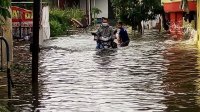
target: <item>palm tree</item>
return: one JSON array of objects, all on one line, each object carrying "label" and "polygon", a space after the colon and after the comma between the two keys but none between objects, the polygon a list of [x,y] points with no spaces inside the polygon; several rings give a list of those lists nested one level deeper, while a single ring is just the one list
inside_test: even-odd
[{"label": "palm tree", "polygon": [[96,20],[97,22],[96,17],[97,15],[103,12],[99,9],[95,7],[94,6],[91,10],[92,15],[93,14],[94,19],[93,23],[94,21],[94,25],[96,25]]}]

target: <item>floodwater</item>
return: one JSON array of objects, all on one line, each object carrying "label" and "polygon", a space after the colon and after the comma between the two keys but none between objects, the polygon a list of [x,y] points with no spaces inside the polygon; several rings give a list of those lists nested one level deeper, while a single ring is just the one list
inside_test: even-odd
[{"label": "floodwater", "polygon": [[26,86],[18,87],[21,92],[15,92],[14,97],[19,100],[9,102],[9,105],[11,105],[19,111],[27,112],[31,111],[50,112],[146,112],[159,111],[174,112],[178,111],[189,112],[196,112],[200,111],[200,79],[199,75],[200,69],[200,56],[196,47],[192,45],[168,40],[168,35],[159,33],[155,31],[146,31],[144,36],[132,39],[130,46],[113,50],[109,49],[105,50],[95,50],[95,41],[93,41],[93,37],[88,35],[76,35],[68,37],[63,37],[53,40],[46,41],[40,55],[39,92],[34,92],[34,98],[32,93],[26,92],[28,88]]}]

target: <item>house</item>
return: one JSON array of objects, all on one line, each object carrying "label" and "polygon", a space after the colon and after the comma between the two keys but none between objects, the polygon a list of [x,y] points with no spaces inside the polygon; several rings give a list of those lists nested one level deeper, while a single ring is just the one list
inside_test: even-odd
[{"label": "house", "polygon": [[[19,2],[19,0],[13,0],[11,8],[12,12],[12,26],[13,38],[16,39],[21,39],[28,40],[30,39],[32,35],[33,25],[33,13],[32,9],[33,5],[33,0],[24,0]],[[46,2],[42,2],[41,15],[40,21],[40,31],[39,44],[42,45],[43,41],[50,38],[50,34],[49,17],[49,7]],[[23,4],[23,6],[19,6],[22,4]]]},{"label": "house", "polygon": [[90,20],[90,24],[91,22],[92,17],[91,10],[94,7],[98,8],[103,12],[96,17],[98,18],[105,17],[111,19],[115,18],[114,17],[113,10],[111,2],[111,0],[52,0],[52,3],[55,4],[56,4],[56,6],[62,9],[66,8],[67,7],[78,7],[85,11],[86,14],[89,15]]},{"label": "house", "polygon": [[161,0],[161,2],[163,5],[165,13],[165,18],[169,23],[169,29],[170,33],[174,35],[178,35],[177,37],[181,38],[183,35],[183,25],[187,22],[191,23],[193,20],[194,26],[193,24],[194,29],[196,27],[195,23],[196,19],[196,11],[197,9],[196,4],[196,0]]},{"label": "house", "polygon": [[111,16],[113,15],[112,11],[113,12],[111,4],[111,0],[54,0],[50,1],[53,2],[51,3],[62,9],[69,7],[80,7],[82,9],[88,14],[90,13],[90,9],[94,7],[99,8],[102,12],[99,16],[98,14],[99,19],[101,17],[113,18]]}]

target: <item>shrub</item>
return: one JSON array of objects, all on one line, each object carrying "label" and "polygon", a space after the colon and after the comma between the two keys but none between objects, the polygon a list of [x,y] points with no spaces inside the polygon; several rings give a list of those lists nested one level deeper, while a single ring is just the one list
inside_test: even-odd
[{"label": "shrub", "polygon": [[68,22],[64,16],[64,11],[62,10],[56,9],[52,9],[54,10],[51,10],[49,15],[50,17],[50,22],[51,36],[57,36],[63,34],[64,30],[66,30],[67,27],[66,24]]},{"label": "shrub", "polygon": [[65,9],[65,13],[66,17],[70,19],[73,18],[78,19],[76,20],[81,20],[82,16],[83,18],[84,13],[81,9],[77,8],[68,8],[70,9]]},{"label": "shrub", "polygon": [[51,20],[50,23],[50,27],[51,35],[52,37],[60,35],[63,31],[62,26],[59,22],[55,20]]},{"label": "shrub", "polygon": [[51,36],[56,36],[65,34],[66,30],[70,28],[71,27],[72,27],[71,19],[74,18],[78,20],[82,20],[81,19],[83,16],[84,15],[83,11],[77,8],[70,8],[72,9],[67,9],[63,10],[59,9],[51,9],[50,12],[49,17],[50,15],[50,22],[51,32]]}]

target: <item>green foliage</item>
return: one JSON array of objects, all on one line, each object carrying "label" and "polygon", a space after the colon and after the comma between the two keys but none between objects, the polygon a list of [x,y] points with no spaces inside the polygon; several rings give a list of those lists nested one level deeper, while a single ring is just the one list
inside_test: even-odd
[{"label": "green foliage", "polygon": [[61,34],[62,31],[63,33],[62,25],[58,22],[60,21],[53,20],[49,22],[51,23],[50,24],[51,28],[50,26],[51,31],[51,35],[52,37],[57,36]]},{"label": "green foliage", "polygon": [[71,8],[63,10],[65,11],[65,14],[68,19],[74,18],[78,20],[81,20],[84,14],[84,13],[81,9],[77,8]]},{"label": "green foliage", "polygon": [[160,0],[112,0],[112,4],[115,9],[115,12],[118,19],[120,19],[127,24],[131,25],[133,26],[134,24],[137,25],[143,20],[149,20],[154,19],[157,14],[161,13],[162,10]]},{"label": "green foliage", "polygon": [[95,7],[94,6],[91,10],[91,12],[94,16],[95,19],[97,15],[103,12],[99,9]]},{"label": "green foliage", "polygon": [[4,105],[0,105],[0,112],[10,112]]},{"label": "green foliage", "polygon": [[1,26],[4,22],[5,21],[3,19],[7,19],[7,18],[11,18],[11,15],[8,9],[9,9],[10,5],[11,5],[9,0],[0,0],[0,16],[4,17],[3,18],[2,20],[2,18],[0,18],[0,24]]},{"label": "green foliage", "polygon": [[71,19],[73,18],[78,20],[82,20],[80,19],[82,18],[84,14],[83,11],[77,8],[70,8],[72,9],[67,9],[63,10],[59,9],[51,9],[50,12],[50,24],[51,32],[51,36],[56,36],[61,35],[66,33],[66,30],[70,28],[71,27],[72,27]]},{"label": "green foliage", "polygon": [[97,22],[96,16],[101,13],[103,12],[99,9],[95,7],[94,6],[91,10],[92,16],[93,14],[94,20],[92,21],[94,24],[95,26]]}]

